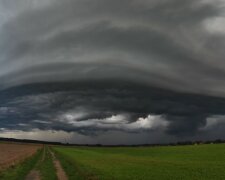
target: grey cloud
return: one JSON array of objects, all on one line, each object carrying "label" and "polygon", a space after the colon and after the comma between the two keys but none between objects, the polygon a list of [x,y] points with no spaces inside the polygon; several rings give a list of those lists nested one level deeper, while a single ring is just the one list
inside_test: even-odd
[{"label": "grey cloud", "polygon": [[[203,128],[207,126],[207,119],[215,115],[224,115],[225,99],[200,95],[187,94],[149,87],[149,86],[127,82],[109,81],[111,82],[97,81],[91,82],[79,82],[34,84],[17,87],[1,91],[0,96],[3,105],[1,109],[16,109],[16,111],[5,112],[1,113],[1,127],[13,130],[18,128],[18,131],[22,129],[27,131],[36,128],[48,130],[63,130],[69,132],[78,132],[82,134],[94,134],[106,131],[117,130],[130,132],[153,131],[159,129],[164,130],[165,133],[175,136],[181,136],[188,137],[200,133]],[[16,126],[19,124],[26,124],[30,126]],[[114,123],[110,122],[113,118],[118,121]]]},{"label": "grey cloud", "polygon": [[[143,2],[135,1],[79,1],[75,1],[53,2],[44,6],[31,10],[27,9],[20,13],[15,17],[10,19],[3,25],[0,33],[2,38],[1,51],[2,65],[9,68],[2,69],[0,77],[3,83],[2,86],[7,86],[18,85],[14,82],[10,83],[12,76],[16,70],[23,78],[19,83],[27,83],[34,81],[42,82],[49,78],[49,73],[44,74],[41,69],[34,74],[26,74],[26,69],[31,69],[37,66],[49,64],[53,66],[58,63],[74,63],[76,67],[78,62],[85,66],[89,63],[95,63],[97,67],[103,64],[109,64],[108,68],[106,67],[100,69],[99,75],[110,74],[109,78],[114,77],[119,72],[120,76],[127,78],[133,73],[137,77],[134,81],[143,81],[146,83],[166,87],[172,89],[193,92],[198,92],[202,91],[206,94],[215,94],[224,95],[219,88],[223,88],[223,85],[218,85],[224,77],[224,64],[220,61],[221,57],[218,55],[211,57],[215,50],[206,46],[211,43],[203,41],[213,37],[208,34],[201,24],[205,19],[213,17],[220,16],[223,9],[217,7],[217,3],[205,3],[198,1],[177,0],[156,2],[156,1]],[[68,74],[64,72],[59,73],[57,69],[51,68],[54,74],[59,74],[61,80],[72,80],[75,75],[77,79],[83,79],[82,75],[74,73]],[[209,58],[219,59],[220,63],[220,68],[212,66],[209,62]],[[85,79],[92,78],[92,73],[84,72]],[[118,69],[107,73],[110,66]],[[196,45],[201,49],[200,53],[195,50]],[[155,80],[150,79],[151,74],[155,74]],[[182,76],[178,75],[184,71],[187,72]],[[161,77],[168,79],[168,84]],[[124,72],[124,67],[129,71]],[[200,78],[205,80],[198,81]],[[36,76],[33,81],[33,76]]]},{"label": "grey cloud", "polygon": [[[77,132],[84,135],[96,135],[100,132],[122,131],[140,133],[150,133],[154,134],[159,131],[159,137],[168,135],[170,139],[182,137],[211,137],[213,129],[217,127],[216,125],[208,128],[209,118],[216,116],[223,116],[225,103],[225,86],[224,81],[225,73],[224,52],[225,38],[223,33],[211,26],[217,18],[225,18],[223,2],[207,0],[164,0],[160,1],[116,0],[73,0],[57,1],[53,0],[43,1],[32,0],[28,1],[0,0],[0,72],[0,129],[31,131],[36,128],[42,130],[62,130],[66,132]],[[154,129],[150,126],[149,115],[156,118],[160,126]],[[110,118],[124,116],[123,121],[113,124],[107,122]]]}]

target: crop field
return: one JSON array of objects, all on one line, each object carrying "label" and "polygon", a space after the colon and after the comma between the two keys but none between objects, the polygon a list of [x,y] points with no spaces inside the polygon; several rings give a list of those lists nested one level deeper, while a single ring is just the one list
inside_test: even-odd
[{"label": "crop field", "polygon": [[40,147],[40,145],[33,145],[15,144],[10,144],[12,143],[4,144],[6,143],[1,143],[0,146],[0,170],[3,169],[4,169],[17,163],[24,160],[25,159],[35,154],[36,152]]},{"label": "crop field", "polygon": [[143,147],[115,147],[111,148],[107,147],[78,147],[38,145],[0,144],[1,163],[6,162],[14,162],[13,166],[8,166],[0,170],[0,180],[29,180],[33,179],[42,180],[71,180],[126,180],[188,180],[225,180],[225,175],[224,171],[225,167],[225,144],[194,145],[182,146]]},{"label": "crop field", "polygon": [[87,148],[55,147],[54,149],[64,168],[70,179],[97,179],[106,180],[110,179],[133,180],[143,180],[147,179],[154,180],[205,180],[225,180],[225,144],[219,144],[215,145],[199,145],[183,146],[161,147],[140,147],[136,148],[132,147],[116,148]]}]

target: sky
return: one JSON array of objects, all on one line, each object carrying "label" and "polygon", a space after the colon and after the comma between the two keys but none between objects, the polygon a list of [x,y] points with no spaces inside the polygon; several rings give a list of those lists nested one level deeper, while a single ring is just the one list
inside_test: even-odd
[{"label": "sky", "polygon": [[93,144],[129,144],[164,143],[191,140],[204,140],[225,139],[225,4],[225,0],[62,0],[0,0],[0,136],[63,142]]}]

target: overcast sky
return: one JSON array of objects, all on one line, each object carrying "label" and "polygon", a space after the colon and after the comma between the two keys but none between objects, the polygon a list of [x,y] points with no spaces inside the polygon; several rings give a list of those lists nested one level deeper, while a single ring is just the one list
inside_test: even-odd
[{"label": "overcast sky", "polygon": [[185,140],[202,140],[225,138],[225,40],[225,0],[62,0],[0,0],[0,136],[66,141],[77,143],[132,144],[169,142]]}]

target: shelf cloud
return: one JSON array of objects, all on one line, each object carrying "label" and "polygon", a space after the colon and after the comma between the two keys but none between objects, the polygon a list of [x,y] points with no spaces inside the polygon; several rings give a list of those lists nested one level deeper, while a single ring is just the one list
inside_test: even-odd
[{"label": "shelf cloud", "polygon": [[[187,138],[196,139],[225,138],[223,133],[225,108],[225,54],[224,50],[225,46],[225,1],[221,0],[128,0],[66,0],[62,1],[50,0],[0,0],[0,130],[2,134],[12,131],[28,133],[39,130],[47,132],[57,131],[63,136],[68,137],[70,133],[76,133],[87,138],[89,142],[95,142],[98,137],[104,143],[115,143],[118,139],[113,132],[118,132],[123,134],[128,143],[137,138],[133,143],[146,142],[146,133],[150,143],[153,136],[159,141],[174,141]],[[110,142],[101,139],[106,135]],[[70,140],[75,142],[76,138]]]}]

